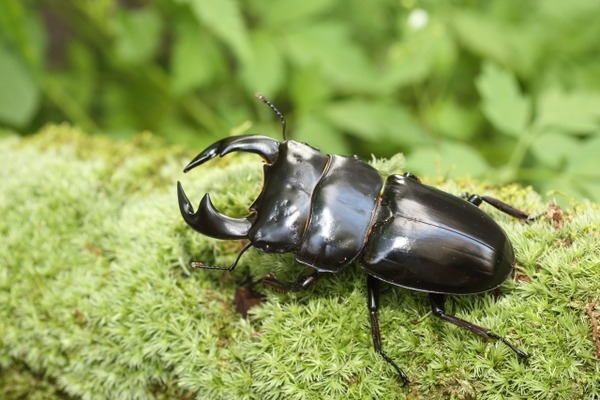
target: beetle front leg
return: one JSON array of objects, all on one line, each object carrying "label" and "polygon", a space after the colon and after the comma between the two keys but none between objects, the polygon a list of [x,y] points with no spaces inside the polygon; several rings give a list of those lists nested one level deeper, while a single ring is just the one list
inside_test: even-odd
[{"label": "beetle front leg", "polygon": [[203,269],[218,270],[233,271],[236,266],[244,252],[248,250],[252,245],[251,241],[243,247],[236,257],[234,261],[230,266],[226,267],[219,266],[207,265],[202,262],[198,261],[191,261],[191,267],[195,269]]},{"label": "beetle front leg", "polygon": [[521,359],[527,359],[528,355],[514,346],[503,337],[486,328],[478,326],[454,316],[446,314],[444,305],[445,301],[445,295],[432,293],[429,296],[433,314],[445,321],[467,330],[485,339],[489,339],[490,338],[502,341],[505,344],[518,355]]},{"label": "beetle front leg", "polygon": [[380,281],[376,278],[368,274],[367,279],[368,305],[370,316],[371,330],[374,348],[377,353],[396,370],[404,386],[408,385],[409,381],[407,376],[401,368],[397,366],[393,360],[383,351],[382,346],[380,327],[379,325],[378,316],[380,285]]},{"label": "beetle front leg", "polygon": [[262,281],[263,284],[277,291],[284,292],[294,292],[304,290],[313,285],[322,273],[316,271],[309,275],[299,278],[297,282],[284,282],[279,280],[272,274],[268,274]]}]

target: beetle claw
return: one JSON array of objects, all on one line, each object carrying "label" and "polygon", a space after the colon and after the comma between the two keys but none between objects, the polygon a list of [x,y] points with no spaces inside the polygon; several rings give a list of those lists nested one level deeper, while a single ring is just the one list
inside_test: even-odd
[{"label": "beetle claw", "polygon": [[279,142],[271,138],[260,135],[243,135],[241,136],[229,137],[216,142],[207,148],[199,154],[184,168],[184,173],[192,169],[217,156],[224,156],[232,152],[237,151],[248,152],[258,154],[268,163],[273,163],[278,156]]},{"label": "beetle claw", "polygon": [[[186,216],[187,215],[194,215],[194,211],[192,206],[182,187],[181,183],[178,180],[177,185],[178,197],[178,201],[182,215]],[[187,223],[187,218],[186,221]]]},{"label": "beetle claw", "polygon": [[177,183],[178,199],[181,214],[186,223],[199,232],[208,236],[219,239],[245,239],[251,226],[251,221],[249,217],[243,218],[231,218],[219,212],[212,203],[209,194],[205,194],[200,203],[198,209],[195,213],[192,206],[183,189],[180,182]]}]

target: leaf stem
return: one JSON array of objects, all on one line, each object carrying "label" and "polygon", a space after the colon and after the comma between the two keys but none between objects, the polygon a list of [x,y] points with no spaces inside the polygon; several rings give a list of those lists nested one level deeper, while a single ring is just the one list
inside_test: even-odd
[{"label": "leaf stem", "polygon": [[93,120],[73,97],[68,94],[65,90],[50,77],[41,80],[41,87],[43,91],[54,104],[58,108],[64,113],[66,117],[89,132],[96,132],[100,130],[97,124]]},{"label": "leaf stem", "polygon": [[506,170],[508,173],[506,179],[514,180],[518,175],[518,173],[525,157],[534,140],[537,135],[537,130],[530,125],[520,136],[518,141],[515,146],[510,158],[506,165]]}]

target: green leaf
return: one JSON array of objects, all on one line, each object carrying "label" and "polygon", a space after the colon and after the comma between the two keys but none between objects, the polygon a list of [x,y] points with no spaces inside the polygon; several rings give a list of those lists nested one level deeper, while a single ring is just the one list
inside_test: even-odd
[{"label": "green leaf", "polygon": [[347,100],[330,104],[325,109],[325,115],[335,126],[365,141],[392,144],[414,145],[422,143],[425,137],[424,133],[413,117],[398,104],[381,101]]},{"label": "green leaf", "polygon": [[314,0],[292,1],[265,1],[260,0],[252,4],[256,10],[259,17],[267,26],[281,26],[286,27],[291,23],[304,19],[307,19],[323,13],[331,9],[336,4],[336,0]]},{"label": "green leaf", "polygon": [[325,114],[328,118],[337,128],[342,129],[364,140],[371,141],[377,141],[385,138],[385,133],[382,127],[382,122],[380,110],[382,106],[379,102],[358,100],[348,100],[330,104],[325,110]]},{"label": "green leaf", "polygon": [[537,136],[531,147],[532,152],[537,159],[543,164],[549,167],[556,169],[560,168],[568,160],[577,155],[579,149],[580,141],[570,136],[554,131],[548,130]]},{"label": "green leaf", "polygon": [[453,14],[451,20],[459,42],[465,47],[475,53],[485,58],[489,58],[504,65],[510,65],[515,55],[515,48],[508,33],[512,27],[502,23],[486,14],[467,11],[461,11]]},{"label": "green leaf", "polygon": [[347,142],[338,130],[334,129],[327,121],[313,114],[308,114],[298,119],[295,129],[293,133],[293,138],[310,144],[310,145],[320,149],[325,153],[336,154],[350,154],[350,149]]},{"label": "green leaf", "polygon": [[318,67],[329,84],[344,91],[365,91],[372,92],[375,78],[364,52],[351,38],[347,27],[340,23],[329,22],[315,24],[287,31],[284,35],[284,41],[282,45],[286,50],[293,63],[295,68]]},{"label": "green leaf", "polygon": [[[537,187],[545,191],[566,195],[568,199],[573,196],[587,198],[593,201],[600,198],[600,176],[598,172],[598,154],[600,154],[600,134],[587,139],[579,139],[563,134],[554,133],[546,135],[552,139],[541,140],[535,143],[534,153],[543,153],[543,149],[537,150],[537,144],[545,145],[550,154],[546,155],[550,160],[547,164],[560,162],[558,171],[553,164],[552,179],[542,179],[549,172],[546,170],[541,171],[540,178],[535,182]],[[564,203],[559,196],[559,203]]]},{"label": "green leaf", "polygon": [[561,0],[543,0],[538,5],[538,9],[541,16],[545,19],[551,20],[553,22],[557,22],[569,24],[577,24],[579,19],[587,17],[593,19],[600,10],[599,4],[596,2],[591,2],[587,0],[572,0],[568,2],[565,2]]},{"label": "green leaf", "polygon": [[477,134],[481,123],[483,119],[480,112],[476,108],[463,106],[457,102],[454,98],[440,98],[439,101],[424,109],[424,116],[432,130],[444,136],[460,140],[469,140],[474,138]]},{"label": "green leaf", "polygon": [[385,135],[384,141],[384,146],[388,147],[391,144],[414,147],[426,143],[429,139],[422,127],[411,113],[403,105],[392,103],[381,103],[377,108],[377,113],[382,131]]},{"label": "green leaf", "polygon": [[276,93],[280,88],[284,82],[285,76],[285,66],[282,57],[280,47],[274,42],[274,38],[265,32],[256,31],[251,34],[250,39],[252,54],[244,64],[241,73],[242,80],[246,88],[251,92],[262,92],[272,94]]},{"label": "green leaf", "polygon": [[30,122],[39,106],[40,100],[40,90],[36,82],[27,69],[23,62],[13,53],[0,43],[0,121],[9,125],[19,128],[23,127]]},{"label": "green leaf", "polygon": [[322,107],[322,105],[331,96],[332,88],[328,85],[323,85],[322,77],[320,73],[320,69],[315,66],[292,70],[290,80],[290,89],[295,109],[301,114],[311,112],[315,109]]},{"label": "green leaf", "polygon": [[480,177],[489,171],[489,166],[483,157],[473,148],[466,144],[446,141],[437,149],[430,147],[423,147],[419,148],[407,156],[407,170],[419,175],[428,176],[462,177],[464,176]]},{"label": "green leaf", "polygon": [[528,98],[521,93],[516,80],[513,75],[492,63],[486,62],[483,66],[482,74],[477,78],[476,85],[482,100],[482,106],[484,114],[493,125],[502,132],[513,136],[517,136],[521,135],[529,123],[531,111],[531,104]]},{"label": "green leaf", "polygon": [[561,129],[575,134],[582,133],[598,132],[600,125],[600,93],[594,92],[578,92],[566,93],[559,89],[555,88],[551,88],[545,92],[540,96],[538,110],[538,116],[535,122],[536,127],[541,128],[552,128]]},{"label": "green leaf", "polygon": [[137,64],[149,61],[155,55],[160,43],[162,28],[162,22],[158,14],[154,9],[148,8],[133,10],[121,10],[116,20],[117,36],[115,51],[119,58],[129,63]]},{"label": "green leaf", "polygon": [[242,16],[239,2],[234,0],[187,0],[191,7],[194,14],[199,22],[207,27],[219,38],[229,45],[238,58],[243,61],[248,59],[251,53],[246,26]]},{"label": "green leaf", "polygon": [[567,168],[567,172],[579,175],[588,179],[599,181],[600,179],[600,175],[598,172],[598,157],[600,154],[600,135],[596,135],[593,139],[583,140],[579,148],[576,152],[576,156],[572,157]]},{"label": "green leaf", "polygon": [[389,66],[383,78],[387,85],[394,88],[400,88],[407,85],[418,83],[426,78],[430,73],[432,65],[431,61],[431,56],[427,46],[423,46],[415,41],[409,40],[407,41],[401,41],[393,45],[390,50]]},{"label": "green leaf", "polygon": [[222,55],[216,47],[214,41],[202,30],[198,26],[187,24],[182,24],[177,31],[171,61],[171,71],[172,83],[174,91],[179,94],[201,87],[211,82],[218,68],[224,67],[224,63],[222,59]]},{"label": "green leaf", "polygon": [[381,82],[381,90],[388,90],[418,83],[439,71],[449,70],[454,64],[456,57],[456,47],[452,37],[445,26],[439,22],[433,22],[423,29],[409,34],[391,45],[388,54],[388,63],[384,75],[373,84],[377,85]]},{"label": "green leaf", "polygon": [[48,16],[43,12],[31,11],[32,5],[26,2],[15,0],[4,0],[0,2],[0,40],[17,53],[34,75],[44,72],[44,61],[47,56],[47,50],[49,30],[47,28],[44,19]]},{"label": "green leaf", "polygon": [[600,135],[597,135],[591,139],[583,140],[575,155],[569,161],[565,173],[574,177],[571,180],[573,184],[579,188],[581,193],[590,199],[600,199],[600,175],[598,172],[598,156],[600,153]]}]

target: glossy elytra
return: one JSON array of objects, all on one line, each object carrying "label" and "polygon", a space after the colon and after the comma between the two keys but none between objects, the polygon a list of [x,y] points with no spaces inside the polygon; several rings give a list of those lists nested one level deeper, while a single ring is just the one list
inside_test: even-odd
[{"label": "glossy elytra", "polygon": [[273,253],[293,252],[297,261],[313,268],[314,272],[293,282],[282,282],[270,273],[261,281],[267,286],[280,291],[299,291],[307,288],[323,275],[340,272],[356,261],[367,273],[367,298],[374,349],[394,368],[404,384],[409,383],[406,374],[383,350],[378,318],[380,282],[428,294],[433,314],[443,320],[468,330],[483,338],[501,340],[522,359],[529,357],[505,339],[488,329],[447,314],[444,305],[446,296],[472,294],[489,291],[501,285],[511,274],[515,260],[513,248],[507,235],[493,219],[478,207],[484,202],[513,217],[524,220],[532,219],[529,215],[491,197],[475,195],[460,198],[424,184],[413,174],[392,175],[384,179],[374,168],[355,157],[324,154],[311,146],[285,138],[285,121],[279,111],[263,96],[257,94],[282,120],[284,141],[280,142],[262,135],[247,135],[224,138],[205,149],[185,167],[184,173],[214,158],[237,151],[254,153],[262,157],[265,163],[263,188],[244,218],[231,218],[217,211],[206,193],[195,212],[178,181],[177,189],[180,211],[187,224],[202,234],[218,239],[249,241],[230,267],[209,266],[195,261],[194,266],[207,269],[233,270],[242,254],[250,247]]}]

